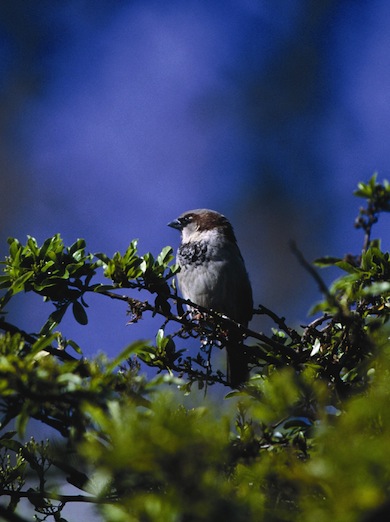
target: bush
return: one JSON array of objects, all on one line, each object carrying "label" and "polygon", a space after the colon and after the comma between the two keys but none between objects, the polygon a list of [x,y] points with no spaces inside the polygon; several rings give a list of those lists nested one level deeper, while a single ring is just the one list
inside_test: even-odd
[{"label": "bush", "polygon": [[[104,521],[199,521],[203,520],[248,521],[371,521],[389,515],[390,435],[389,375],[390,371],[389,320],[390,272],[389,254],[381,251],[380,242],[370,237],[380,213],[390,211],[390,184],[379,184],[375,176],[366,184],[360,183],[355,195],[367,200],[367,207],[360,209],[355,225],[365,233],[361,255],[340,258],[326,257],[316,261],[318,267],[337,266],[342,274],[329,288],[294,245],[293,249],[304,269],[308,270],[322,291],[323,301],[313,308],[314,320],[300,332],[288,326],[284,318],[261,305],[254,313],[268,315],[276,324],[270,336],[237,326],[246,340],[244,355],[252,368],[252,379],[238,390],[230,390],[222,404],[217,404],[209,387],[227,384],[225,375],[211,364],[211,347],[224,345],[230,320],[212,311],[198,307],[200,314],[190,316],[175,290],[172,248],[166,247],[155,259],[150,253],[140,256],[134,240],[124,254],[88,254],[83,239],[66,248],[58,234],[39,245],[29,236],[25,245],[9,238],[9,254],[3,264],[0,328],[0,397],[1,419],[0,444],[0,516],[5,520],[23,520],[21,512],[34,509],[36,520],[65,520],[65,507],[77,503],[93,504]],[[104,356],[86,359],[77,343],[61,334],[58,328],[65,314],[71,311],[77,323],[87,324],[86,295],[93,292],[105,299],[122,300],[135,322],[148,312],[163,318],[154,342],[137,341],[124,349],[113,361]],[[36,335],[6,321],[7,306],[21,291],[37,293],[52,305],[52,311]],[[36,419],[51,429],[50,441],[25,440],[26,430]],[[208,392],[200,404],[184,407],[194,386]],[[186,339],[198,338],[200,347],[195,357],[187,354]],[[139,373],[141,364],[154,369],[154,376],[148,379]],[[136,298],[139,289],[151,297],[146,302]],[[98,282],[104,272],[107,283]]]}]

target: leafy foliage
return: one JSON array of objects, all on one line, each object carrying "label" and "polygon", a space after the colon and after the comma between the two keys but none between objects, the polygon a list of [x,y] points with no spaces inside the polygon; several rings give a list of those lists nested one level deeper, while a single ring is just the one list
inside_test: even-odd
[{"label": "leafy foliage", "polygon": [[[314,320],[299,331],[288,326],[285,319],[261,305],[254,312],[269,316],[276,325],[269,335],[242,327],[216,312],[194,305],[200,313],[189,315],[175,289],[173,277],[177,272],[171,247],[165,247],[157,257],[139,254],[134,240],[123,254],[87,254],[84,239],[66,247],[58,234],[39,245],[29,236],[25,245],[12,238],[0,282],[3,293],[0,302],[0,468],[0,516],[5,520],[23,520],[20,507],[29,505],[38,520],[64,521],[69,504],[92,503],[103,521],[189,521],[212,520],[240,521],[335,520],[345,522],[378,520],[389,515],[390,360],[389,331],[390,266],[389,253],[381,251],[380,241],[371,238],[372,230],[381,213],[390,211],[390,185],[373,176],[367,184],[360,183],[355,195],[367,200],[367,207],[360,209],[355,225],[364,231],[362,254],[342,258],[325,257],[315,261],[318,267],[336,266],[342,274],[328,289],[317,271],[294,245],[295,255],[320,288],[324,300],[313,308]],[[112,360],[104,356],[86,359],[76,341],[66,338],[58,328],[69,310],[80,325],[88,322],[87,294],[99,294],[102,299],[121,300],[135,322],[148,313],[161,317],[162,323],[152,341],[135,341]],[[228,329],[236,328],[245,341],[244,355],[253,370],[251,380],[239,390],[230,390],[218,405],[209,388],[228,385],[223,372],[213,367],[212,349],[223,347]],[[37,294],[52,305],[46,321],[36,329],[39,333],[28,333],[6,320],[7,307],[16,294],[21,292]],[[35,420],[50,428],[50,440],[38,441],[25,435],[34,430]],[[187,339],[199,339],[199,352],[192,357],[187,350]],[[142,364],[154,369],[154,377],[148,379],[138,372]],[[194,386],[208,392],[201,402],[195,397]],[[139,290],[151,296],[145,302],[136,297]],[[74,493],[64,492],[65,483],[72,486]]]}]

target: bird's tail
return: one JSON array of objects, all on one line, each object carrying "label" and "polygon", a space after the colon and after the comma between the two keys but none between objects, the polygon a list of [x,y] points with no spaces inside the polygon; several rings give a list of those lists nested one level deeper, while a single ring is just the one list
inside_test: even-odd
[{"label": "bird's tail", "polygon": [[226,348],[227,352],[227,379],[230,386],[234,388],[238,388],[246,382],[249,378],[249,371],[248,367],[247,356],[244,350],[244,347],[242,343],[228,343]]}]

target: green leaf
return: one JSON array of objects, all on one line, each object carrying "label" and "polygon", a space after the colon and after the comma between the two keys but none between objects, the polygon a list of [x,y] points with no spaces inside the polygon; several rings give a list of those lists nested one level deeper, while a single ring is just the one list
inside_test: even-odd
[{"label": "green leaf", "polygon": [[66,341],[66,346],[71,346],[75,351],[77,353],[81,355],[82,353],[82,351],[80,347],[75,341],[68,339]]},{"label": "green leaf", "polygon": [[17,431],[10,431],[5,433],[4,433],[0,439],[0,447],[5,448],[12,451],[16,453],[21,453],[24,447],[20,442],[12,438],[17,434]]},{"label": "green leaf", "polygon": [[168,246],[165,246],[160,253],[157,258],[157,263],[160,265],[165,265],[169,263],[173,258],[173,251],[172,247]]},{"label": "green leaf", "polygon": [[46,262],[42,268],[41,271],[45,273],[46,272],[50,270],[51,268],[55,266],[55,264],[53,260],[49,260],[51,261]]},{"label": "green leaf", "polygon": [[53,342],[57,341],[58,336],[56,333],[52,333],[54,334],[40,336],[38,340],[32,345],[30,354],[34,355],[41,351],[46,349],[46,348],[51,346]]},{"label": "green leaf", "polygon": [[80,302],[76,301],[74,301],[72,307],[73,314],[76,320],[79,324],[84,325],[88,324],[88,317],[86,312],[85,309]]},{"label": "green leaf", "polygon": [[25,289],[25,284],[28,280],[32,279],[34,275],[34,271],[27,271],[22,275],[15,280],[12,285],[11,288],[14,294],[15,294]]},{"label": "green leaf", "polygon": [[376,186],[377,172],[375,172],[367,184],[360,182],[358,183],[358,187],[356,191],[354,191],[354,195],[358,197],[362,197],[367,199],[371,198],[374,194],[375,186]]},{"label": "green leaf", "polygon": [[338,262],[337,261],[336,266],[340,268],[346,272],[350,274],[355,274],[360,272],[360,270],[359,268],[344,260],[342,260]]},{"label": "green leaf", "polygon": [[59,234],[56,234],[56,235],[52,237],[45,240],[39,252],[39,258],[42,260],[46,258],[49,254],[51,252],[52,254],[56,244],[60,243],[61,249],[62,251],[63,247],[62,241],[60,238]]},{"label": "green leaf", "polygon": [[15,260],[17,259],[19,255],[22,248],[20,243],[17,239],[13,238],[8,238],[9,250],[11,258]]},{"label": "green leaf", "polygon": [[67,303],[54,311],[49,317],[41,329],[40,334],[41,335],[48,335],[61,321],[66,312],[67,309],[69,305],[69,303]]},{"label": "green leaf", "polygon": [[12,281],[11,281],[9,276],[7,275],[5,276],[0,276],[0,289],[8,288],[12,285]]},{"label": "green leaf", "polygon": [[157,348],[162,348],[163,342],[165,338],[164,335],[164,330],[161,328],[160,328],[157,333],[156,336],[156,344]]},{"label": "green leaf", "polygon": [[28,240],[27,241],[27,245],[34,257],[38,255],[39,253],[39,248],[36,239],[30,236],[27,236]]},{"label": "green leaf", "polygon": [[86,243],[84,239],[77,239],[75,243],[68,250],[70,255],[77,259],[80,259],[84,254],[86,246]]},{"label": "green leaf", "polygon": [[102,253],[98,253],[94,254],[96,258],[103,262],[103,263],[107,265],[110,261],[111,260],[106,254]]},{"label": "green leaf", "polygon": [[116,357],[107,365],[107,371],[110,372],[114,371],[119,365],[125,361],[131,357],[129,356],[136,354],[144,352],[148,348],[150,348],[148,342],[143,340],[139,340],[131,344],[127,347]]},{"label": "green leaf", "polygon": [[332,266],[341,261],[343,260],[340,258],[330,256],[326,256],[316,259],[314,262],[314,264],[320,267],[325,267]]}]

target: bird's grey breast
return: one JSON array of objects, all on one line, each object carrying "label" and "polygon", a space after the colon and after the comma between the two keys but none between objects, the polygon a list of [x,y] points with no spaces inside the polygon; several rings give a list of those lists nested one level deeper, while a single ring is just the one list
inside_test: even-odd
[{"label": "bird's grey breast", "polygon": [[177,257],[178,264],[183,268],[189,266],[187,265],[195,266],[204,264],[207,260],[207,251],[208,249],[206,243],[202,242],[193,242],[189,243],[185,243],[180,246],[178,250]]}]

